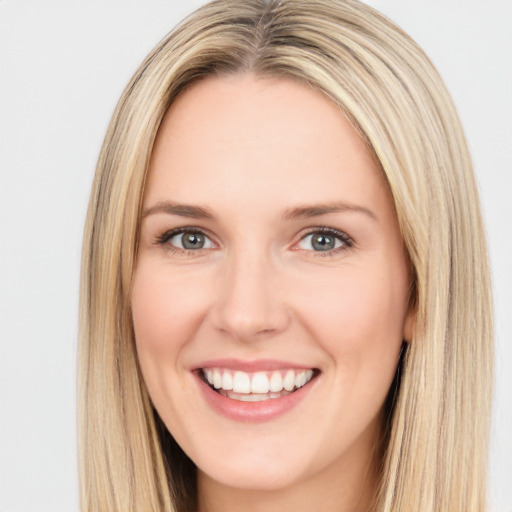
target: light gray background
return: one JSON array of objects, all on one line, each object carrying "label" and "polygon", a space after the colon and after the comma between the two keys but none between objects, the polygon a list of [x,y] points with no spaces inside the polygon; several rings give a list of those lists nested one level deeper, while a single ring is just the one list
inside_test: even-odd
[{"label": "light gray background", "polygon": [[[82,228],[95,162],[108,121],[122,89],[143,57],[182,17],[204,2],[197,0],[118,0],[114,1],[0,0],[0,395],[0,512],[63,512],[78,510],[75,421],[75,362],[76,352],[79,260]],[[512,0],[373,0],[369,2],[398,23],[423,46],[444,77],[454,97],[467,132],[480,186],[492,260],[496,309],[497,367],[490,473],[492,511],[512,512],[512,129]]]}]

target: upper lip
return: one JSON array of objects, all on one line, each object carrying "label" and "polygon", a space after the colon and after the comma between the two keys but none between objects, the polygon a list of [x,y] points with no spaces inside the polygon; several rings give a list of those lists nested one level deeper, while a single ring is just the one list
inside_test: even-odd
[{"label": "upper lip", "polygon": [[222,358],[218,359],[212,359],[205,361],[193,366],[192,371],[207,368],[221,368],[230,369],[236,371],[241,371],[249,373],[254,372],[293,369],[302,369],[306,370],[310,369],[314,369],[314,366],[301,364],[295,362],[280,360],[270,359],[245,360],[234,358]]}]

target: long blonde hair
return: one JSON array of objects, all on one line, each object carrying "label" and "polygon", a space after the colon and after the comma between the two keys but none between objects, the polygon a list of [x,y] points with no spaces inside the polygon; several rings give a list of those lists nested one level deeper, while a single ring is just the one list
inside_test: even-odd
[{"label": "long blonde hair", "polygon": [[383,512],[440,511],[481,512],[486,509],[486,470],[492,372],[492,324],[490,284],[485,239],[470,157],[458,116],[442,80],[424,53],[403,31],[378,12],[355,0],[214,0],[187,18],[151,52],[130,81],[116,107],[100,154],[87,217],[83,249],[79,359],[79,442],[81,505],[83,512],[144,511],[182,511],[194,508],[194,468],[163,428],[154,412],[138,367],[130,309],[130,288],[137,250],[139,218],[149,157],[163,114],[182,89],[202,77],[250,71],[259,76],[286,77],[298,80],[331,99],[356,128],[376,156],[389,183],[404,241],[414,270],[413,300],[415,311],[414,335],[403,357],[399,387],[389,417],[381,469],[381,486],[373,508]]}]

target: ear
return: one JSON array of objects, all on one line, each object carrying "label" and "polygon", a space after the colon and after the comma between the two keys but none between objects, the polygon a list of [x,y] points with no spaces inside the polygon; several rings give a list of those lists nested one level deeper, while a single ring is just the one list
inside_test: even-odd
[{"label": "ear", "polygon": [[413,340],[413,335],[415,330],[416,310],[413,305],[409,305],[406,315],[404,323],[403,332],[403,340],[409,343]]},{"label": "ear", "polygon": [[[403,340],[409,343],[413,340],[415,332],[417,309],[417,305],[416,282],[415,278],[413,277],[410,282],[408,293],[406,309],[406,315],[404,320],[403,333]],[[416,275],[411,267],[411,272],[412,276]]]},{"label": "ear", "polygon": [[409,343],[413,340],[415,332],[417,311],[417,304],[415,287],[414,280],[410,286],[406,309],[406,315],[404,320],[403,333],[403,340]]}]

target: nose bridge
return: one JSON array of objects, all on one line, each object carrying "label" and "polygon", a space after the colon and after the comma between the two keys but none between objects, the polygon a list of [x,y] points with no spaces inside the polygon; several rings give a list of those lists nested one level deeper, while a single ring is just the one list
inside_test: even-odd
[{"label": "nose bridge", "polygon": [[221,280],[215,316],[217,327],[223,331],[240,340],[248,340],[265,335],[269,336],[284,330],[289,320],[288,307],[284,304],[279,281],[279,270],[273,262],[269,252],[260,248],[246,247],[238,251],[234,251],[226,260],[221,273]]}]

